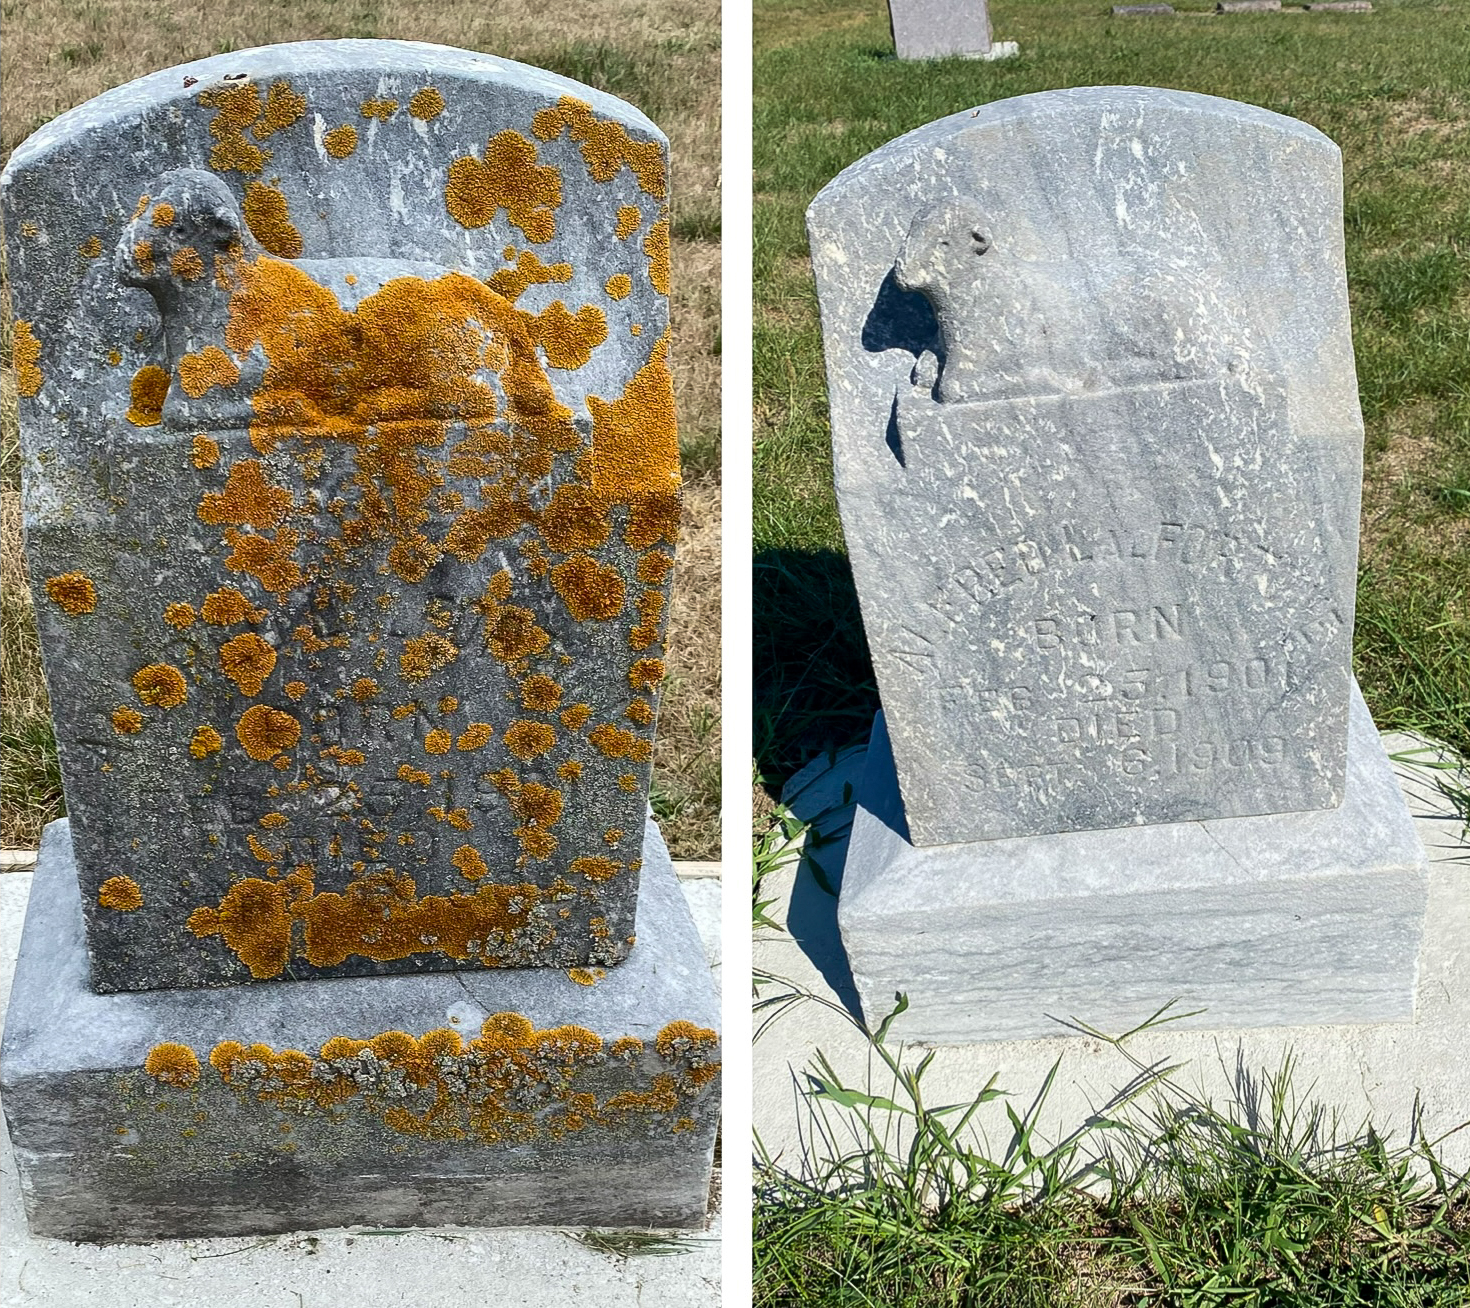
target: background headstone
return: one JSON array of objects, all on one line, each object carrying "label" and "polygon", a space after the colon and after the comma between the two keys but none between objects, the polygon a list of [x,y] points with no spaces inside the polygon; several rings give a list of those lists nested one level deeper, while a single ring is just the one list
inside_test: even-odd
[{"label": "background headstone", "polygon": [[1136,88],[1093,88],[1022,97],[938,121],[876,151],[844,172],[813,202],[808,219],[823,319],[839,505],[915,845],[1330,807],[1343,798],[1362,437],[1345,292],[1337,147],[1306,124],[1212,97]]},{"label": "background headstone", "polygon": [[1216,13],[1260,12],[1281,10],[1280,0],[1218,0],[1216,7]]},{"label": "background headstone", "polygon": [[18,148],[4,178],[18,339],[32,346],[22,393],[27,540],[97,987],[115,989],[476,966],[614,965],[630,948],[680,485],[668,343],[667,143],[633,107],[538,70],[441,47],[341,41],[234,55],[141,79],[56,119]]},{"label": "background headstone", "polygon": [[1168,4],[1141,4],[1137,5],[1116,5],[1112,7],[1112,13],[1117,16],[1142,16],[1169,15],[1174,13],[1173,7]]},{"label": "background headstone", "polygon": [[889,0],[890,23],[897,57],[902,60],[919,60],[949,57],[999,58],[1017,54],[1015,42],[993,42],[987,0]]}]

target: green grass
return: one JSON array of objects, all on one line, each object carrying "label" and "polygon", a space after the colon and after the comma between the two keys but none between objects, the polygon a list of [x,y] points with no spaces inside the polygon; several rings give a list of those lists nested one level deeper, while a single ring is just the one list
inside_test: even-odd
[{"label": "green grass", "polygon": [[1470,4],[1440,0],[1377,0],[1372,15],[1287,14],[1211,17],[1206,0],[1178,0],[1174,19],[1114,19],[1107,0],[996,0],[991,17],[998,38],[1020,41],[1020,58],[991,64],[955,60],[906,65],[894,60],[883,0],[756,0],[755,414],[756,734],[760,775],[774,788],[816,751],[863,737],[877,700],[833,496],[820,334],[802,221],[809,199],[841,169],[891,138],[943,115],[1008,96],[1070,86],[1128,83],[1178,88],[1246,101],[1311,122],[1343,148],[1348,270],[1360,395],[1367,431],[1362,560],[1355,651],[1357,673],[1380,726],[1424,731],[1470,754],[1470,87],[1463,72],[1470,43]]},{"label": "green grass", "polygon": [[[765,1158],[755,1202],[755,1304],[834,1308],[880,1304],[894,1308],[1115,1308],[1143,1304],[1199,1308],[1462,1308],[1470,1299],[1470,1195],[1465,1178],[1447,1171],[1413,1113],[1409,1139],[1394,1143],[1369,1123],[1350,1131],[1297,1091],[1295,1066],[1288,1055],[1274,1071],[1238,1073],[1231,1101],[1222,1107],[1184,1087],[1177,1067],[1146,1065],[1129,1051],[1128,1039],[1091,1032],[1119,1052],[1125,1089],[1052,1141],[1040,1127],[1063,1063],[1059,1058],[1039,1088],[1014,1095],[990,1080],[968,1103],[932,1104],[924,1081],[933,1053],[918,1059],[886,1041],[890,1017],[868,1038],[875,1072],[862,1087],[844,1084],[821,1053],[815,1054],[804,1092],[811,1139],[826,1148],[799,1172],[783,1171]],[[998,1100],[1005,1111],[1004,1148],[985,1147],[973,1125]],[[761,1001],[769,1016],[813,997],[786,990]],[[1138,1031],[1173,1019],[1165,1010]]]}]

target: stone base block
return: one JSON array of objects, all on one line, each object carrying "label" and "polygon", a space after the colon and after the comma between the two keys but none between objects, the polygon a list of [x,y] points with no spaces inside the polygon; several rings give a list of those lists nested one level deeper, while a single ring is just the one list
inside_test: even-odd
[{"label": "stone base block", "polygon": [[865,1017],[874,1026],[904,991],[911,1007],[891,1028],[901,1039],[942,1044],[1065,1035],[1070,1018],[1113,1033],[1129,1029],[1172,999],[1177,1011],[1204,1010],[1185,1024],[1214,1027],[1411,1021],[1427,890],[1425,856],[1369,712],[1354,684],[1350,713],[1346,797],[1339,809],[1027,837],[919,848],[909,842],[883,715],[876,719],[843,876],[838,922]]},{"label": "stone base block", "polygon": [[35,1235],[102,1241],[254,1234],[345,1225],[565,1225],[691,1227],[704,1221],[719,1104],[717,1007],[706,959],[658,828],[647,820],[634,950],[605,976],[534,970],[276,982],[217,989],[98,994],[89,989],[85,939],[68,823],[52,823],[43,836],[4,1035],[0,1084],[32,1231]]}]

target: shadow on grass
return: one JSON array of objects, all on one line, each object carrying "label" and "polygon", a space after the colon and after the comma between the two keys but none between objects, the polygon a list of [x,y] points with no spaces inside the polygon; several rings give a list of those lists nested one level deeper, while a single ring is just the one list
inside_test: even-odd
[{"label": "shadow on grass", "polygon": [[769,549],[757,553],[754,562],[754,635],[755,749],[759,779],[775,797],[788,778],[814,755],[865,741],[879,703],[848,559],[834,550]]}]

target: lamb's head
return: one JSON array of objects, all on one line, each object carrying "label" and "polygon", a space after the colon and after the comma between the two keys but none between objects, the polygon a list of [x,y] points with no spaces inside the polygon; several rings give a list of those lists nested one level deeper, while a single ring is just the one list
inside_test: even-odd
[{"label": "lamb's head", "polygon": [[993,231],[990,219],[978,202],[968,197],[958,196],[939,201],[922,210],[914,219],[894,267],[895,280],[901,289],[926,293],[949,286],[972,282],[981,270],[977,262],[993,249]]},{"label": "lamb's head", "polygon": [[214,175],[197,169],[179,169],[163,175],[120,238],[113,263],[120,283],[149,290],[164,312],[196,286],[213,287],[220,259],[235,259],[253,252],[255,244],[244,225],[239,205],[225,184]]}]

